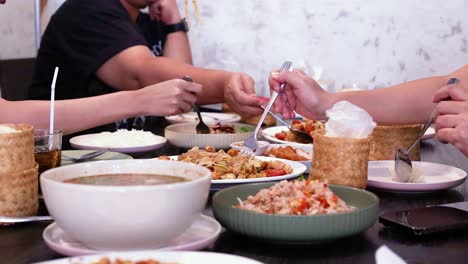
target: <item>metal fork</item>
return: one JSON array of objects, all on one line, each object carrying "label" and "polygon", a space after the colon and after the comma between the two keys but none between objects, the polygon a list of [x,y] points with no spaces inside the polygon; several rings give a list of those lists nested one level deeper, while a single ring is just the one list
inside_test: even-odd
[{"label": "metal fork", "polygon": [[[435,114],[435,110],[433,110],[429,118],[423,127],[417,139],[406,149],[400,148],[396,151],[394,159],[395,161],[394,167],[395,173],[398,179],[403,182],[408,182],[412,174],[412,161],[409,154],[412,150],[420,141],[422,137],[426,131],[430,126],[434,120]],[[455,84],[459,79],[453,78],[448,81],[447,85]]]},{"label": "metal fork", "polygon": [[[197,134],[210,134],[210,130],[208,126],[205,124],[203,120],[200,112],[200,108],[198,104],[196,103],[194,103],[193,107],[195,110],[199,119],[199,121],[197,125],[196,126],[196,130]],[[182,79],[189,82],[193,82],[193,79],[189,76],[184,76]]]},{"label": "metal fork", "polygon": [[[277,97],[278,97],[279,93],[273,92],[273,93],[258,123],[252,136],[251,136],[244,141],[244,147],[248,149],[246,151],[255,152],[258,147],[258,142],[257,135],[265,119],[269,112],[269,111]],[[292,71],[292,63],[288,61],[287,61],[283,63],[283,64],[280,71],[282,72],[287,71]],[[283,83],[280,87],[280,94],[284,89],[285,83]]]}]

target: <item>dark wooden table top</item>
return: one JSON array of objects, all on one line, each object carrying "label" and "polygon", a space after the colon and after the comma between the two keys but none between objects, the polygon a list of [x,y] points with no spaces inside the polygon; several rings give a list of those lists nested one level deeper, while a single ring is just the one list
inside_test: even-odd
[{"label": "dark wooden table top", "polygon": [[[420,237],[386,228],[378,222],[364,233],[351,237],[320,244],[308,245],[283,245],[266,243],[228,231],[224,231],[214,245],[205,250],[240,255],[268,263],[375,263],[375,251],[382,245],[386,245],[409,263],[468,263],[468,232],[461,231]],[[48,248],[42,239],[42,231],[49,223],[38,223],[4,227],[0,227],[0,263],[28,263],[49,260],[63,257]],[[380,199],[380,210],[394,210],[465,201],[467,197],[466,183],[449,190],[423,195],[406,195],[376,192]],[[425,141],[422,145],[422,160],[455,166],[468,172],[468,159],[453,146],[441,144],[435,139]]]}]

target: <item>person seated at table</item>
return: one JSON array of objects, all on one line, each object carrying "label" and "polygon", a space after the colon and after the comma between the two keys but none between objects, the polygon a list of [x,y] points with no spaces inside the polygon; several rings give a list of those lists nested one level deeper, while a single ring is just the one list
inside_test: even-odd
[{"label": "person seated at table", "polygon": [[[247,117],[261,114],[261,100],[255,96],[254,81],[248,74],[200,68],[191,65],[191,55],[187,35],[188,30],[178,11],[176,0],[67,0],[52,17],[43,36],[37,59],[33,82],[29,91],[30,99],[50,99],[50,86],[55,66],[61,69],[57,80],[56,99],[69,99],[87,97],[122,90],[133,90],[170,79],[180,78],[187,75],[192,77],[195,82],[199,83],[204,87],[198,97],[199,104],[227,102],[231,109]],[[151,21],[150,16],[140,11],[149,5],[154,21]],[[115,107],[124,107],[117,103]]]},{"label": "person seated at table", "polygon": [[[269,81],[271,89],[278,91],[280,83],[286,83],[284,92],[278,98],[275,105],[277,111],[287,118],[294,118],[294,110],[307,118],[321,120],[326,119],[325,111],[333,106],[336,102],[344,100],[348,101],[363,108],[371,114],[376,122],[387,123],[425,123],[432,112],[436,108],[436,118],[435,122],[436,136],[440,141],[452,144],[468,156],[468,64],[452,73],[444,76],[439,76],[420,79],[396,85],[388,88],[364,91],[354,91],[338,93],[330,93],[321,88],[317,82],[301,70],[280,73],[273,71],[270,75]],[[451,85],[446,84],[452,78],[457,78],[458,82]]]},{"label": "person seated at table", "polygon": [[[141,115],[172,115],[186,112],[191,109],[202,89],[201,85],[183,80],[171,80],[149,86],[142,89],[131,91],[122,91],[109,94],[78,99],[61,100],[55,101],[55,126],[65,134],[76,132],[125,118]],[[50,101],[10,101],[0,98],[0,123],[28,123],[38,128],[45,128],[49,126]],[[126,107],[114,107],[118,104],[122,104]]]}]

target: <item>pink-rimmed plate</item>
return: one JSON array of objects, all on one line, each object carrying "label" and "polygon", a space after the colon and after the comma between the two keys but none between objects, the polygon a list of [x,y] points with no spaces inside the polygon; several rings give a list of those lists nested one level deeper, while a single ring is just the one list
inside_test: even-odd
[{"label": "pink-rimmed plate", "polygon": [[[215,219],[201,214],[200,216],[196,218],[190,227],[182,234],[171,241],[168,246],[156,249],[157,250],[171,251],[190,250],[198,250],[210,246],[218,237],[222,229],[220,224]],[[46,244],[53,250],[66,256],[74,256],[96,254],[104,252],[102,251],[92,249],[80,242],[69,237],[56,223],[52,223],[43,230],[43,238]]]}]

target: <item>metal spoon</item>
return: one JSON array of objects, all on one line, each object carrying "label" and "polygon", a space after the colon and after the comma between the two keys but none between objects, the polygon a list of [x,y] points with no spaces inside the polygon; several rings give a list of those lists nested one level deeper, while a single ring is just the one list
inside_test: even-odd
[{"label": "metal spoon", "polygon": [[13,224],[30,222],[49,221],[53,221],[53,218],[50,216],[38,216],[20,217],[16,217],[0,216],[0,224]]},{"label": "metal spoon", "polygon": [[75,162],[82,162],[93,158],[101,155],[106,152],[108,151],[106,150],[97,150],[99,151],[95,151],[88,153],[84,154],[76,158],[67,156],[66,155],[62,155],[62,158]]},{"label": "metal spoon", "polygon": [[[435,111],[434,109],[426,123],[423,127],[417,139],[406,149],[400,148],[396,151],[394,161],[395,159],[395,166],[394,164],[395,173],[398,179],[402,182],[408,182],[412,174],[412,161],[409,154],[412,150],[420,141],[422,137],[426,131],[430,126],[434,122]],[[447,86],[458,82],[459,79],[453,78],[448,81]]]},{"label": "metal spoon", "polygon": [[[298,143],[309,143],[313,142],[313,138],[310,135],[310,134],[302,130],[291,127],[287,122],[278,115],[274,113],[271,111],[269,111],[270,116],[271,115],[288,128],[295,136]],[[259,107],[265,110],[265,107],[261,106]]]},{"label": "metal spoon", "polygon": [[[199,123],[197,124],[196,129],[197,134],[210,134],[210,130],[208,126],[205,124],[203,120],[200,112],[200,108],[198,104],[196,102],[193,106],[196,112],[199,119]],[[189,82],[193,82],[193,79],[189,76],[184,76],[182,79]]]}]

